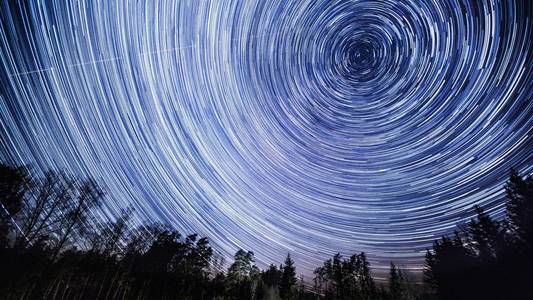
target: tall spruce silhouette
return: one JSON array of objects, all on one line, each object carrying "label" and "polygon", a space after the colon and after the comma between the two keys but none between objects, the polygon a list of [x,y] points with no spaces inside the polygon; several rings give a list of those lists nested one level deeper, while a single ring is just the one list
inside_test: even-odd
[{"label": "tall spruce silhouette", "polygon": [[288,253],[283,266],[281,269],[282,275],[279,284],[279,294],[282,299],[290,299],[294,296],[297,279],[296,276],[296,270],[294,266],[294,262]]},{"label": "tall spruce silhouette", "polygon": [[389,286],[389,291],[392,299],[397,299],[399,300],[404,299],[404,282],[403,275],[399,268],[398,269],[392,261],[390,265]]}]

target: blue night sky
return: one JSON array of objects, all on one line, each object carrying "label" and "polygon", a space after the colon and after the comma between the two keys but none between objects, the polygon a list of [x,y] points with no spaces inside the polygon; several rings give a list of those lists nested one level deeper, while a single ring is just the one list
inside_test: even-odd
[{"label": "blue night sky", "polygon": [[504,213],[503,186],[512,165],[522,172],[532,172],[533,142],[533,3],[525,0],[433,1],[269,1],[155,1],[97,0],[91,1],[2,1],[0,12],[0,159],[30,166],[36,171],[60,168],[77,175],[94,177],[108,191],[101,217],[111,218],[130,205],[135,209],[134,222],[164,222],[186,233],[196,232],[209,237],[216,251],[229,259],[238,248],[253,250],[260,266],[281,262],[288,251],[294,256],[298,273],[308,273],[338,251],[345,255],[366,251],[374,267],[387,267],[391,259],[408,269],[420,270],[425,250],[433,241],[473,215],[472,206],[478,204],[497,217]]}]

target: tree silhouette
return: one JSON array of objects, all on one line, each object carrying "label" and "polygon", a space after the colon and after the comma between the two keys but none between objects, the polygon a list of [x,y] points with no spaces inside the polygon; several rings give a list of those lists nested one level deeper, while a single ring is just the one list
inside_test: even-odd
[{"label": "tree silhouette", "polygon": [[234,259],[234,263],[229,268],[227,274],[227,295],[233,299],[253,299],[255,296],[257,282],[260,276],[260,272],[258,268],[254,263],[254,253],[250,251],[245,251],[241,249],[236,252]]},{"label": "tree silhouette", "polygon": [[512,169],[510,174],[510,178],[505,187],[507,198],[508,199],[506,207],[507,211],[507,221],[515,242],[521,244],[520,247],[524,249],[524,251],[530,251],[533,246],[533,179],[531,176],[524,179],[518,174],[516,170]]},{"label": "tree silhouette", "polygon": [[403,276],[400,270],[396,267],[394,263],[391,262],[390,267],[389,285],[389,289],[391,296],[392,299],[404,299],[404,281]]},{"label": "tree silhouette", "polygon": [[370,273],[370,264],[367,260],[365,253],[355,254],[345,260],[338,252],[333,258],[325,261],[322,267],[315,269],[314,287],[315,293],[323,295],[327,299],[375,299],[378,297],[374,282]]},{"label": "tree silhouette", "polygon": [[375,284],[371,275],[370,270],[370,264],[367,260],[366,255],[363,251],[359,256],[359,269],[358,274],[360,285],[361,299],[366,300],[376,299],[376,291]]},{"label": "tree silhouette", "polygon": [[11,229],[13,229],[15,219],[22,207],[24,199],[29,190],[30,184],[30,178],[25,168],[0,164],[0,248],[8,247],[8,235]]},{"label": "tree silhouette", "polygon": [[279,286],[281,278],[281,272],[276,265],[270,264],[266,271],[261,272],[261,277],[262,287],[261,296],[265,299],[280,299],[279,292]]},{"label": "tree silhouette", "polygon": [[533,298],[533,293],[529,285],[530,271],[533,267],[533,253],[531,245],[531,234],[533,226],[533,181],[531,177],[523,178],[513,169],[505,186],[507,200],[506,204],[507,214],[506,218],[501,221],[493,220],[482,208],[475,206],[476,217],[472,219],[464,226],[459,228],[452,237],[443,237],[434,243],[433,249],[427,251],[426,256],[424,275],[425,282],[435,290],[441,299],[526,299]]},{"label": "tree silhouette", "polygon": [[75,195],[71,199],[61,213],[62,218],[60,218],[60,229],[56,232],[58,237],[54,252],[52,259],[56,259],[58,255],[63,249],[64,245],[68,242],[75,230],[78,236],[86,234],[88,230],[84,225],[90,211],[93,207],[99,206],[103,193],[95,182],[91,180],[87,180],[80,183]]},{"label": "tree silhouette", "polygon": [[279,285],[279,294],[282,299],[290,299],[294,296],[295,292],[294,290],[297,280],[296,276],[296,272],[293,260],[288,253],[281,271],[282,272],[281,279]]}]

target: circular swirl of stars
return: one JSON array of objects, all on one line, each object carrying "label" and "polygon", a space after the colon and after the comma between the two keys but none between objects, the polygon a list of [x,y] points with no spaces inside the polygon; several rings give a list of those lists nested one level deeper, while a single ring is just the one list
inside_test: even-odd
[{"label": "circular swirl of stars", "polygon": [[504,213],[503,186],[512,165],[522,172],[531,172],[533,113],[532,92],[533,31],[531,1],[432,1],[428,0],[406,1],[201,1],[42,1],[1,4],[0,53],[1,61],[0,158],[30,165],[36,170],[61,169],[98,179],[107,191],[104,214],[112,218],[120,209],[132,205],[137,222],[158,221],[209,237],[216,248],[228,257],[239,248],[254,250],[259,263],[281,262],[287,252],[293,254],[300,272],[310,271],[337,251],[346,254],[365,251],[378,269],[393,260],[411,269],[420,268],[425,249],[436,239],[473,215],[471,207],[476,203],[497,217]]}]

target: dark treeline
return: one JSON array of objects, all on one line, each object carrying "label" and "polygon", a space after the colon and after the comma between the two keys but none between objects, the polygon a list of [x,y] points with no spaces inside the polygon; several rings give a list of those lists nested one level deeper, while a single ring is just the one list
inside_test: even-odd
[{"label": "dark treeline", "polygon": [[479,206],[473,207],[478,215],[465,225],[460,227],[453,236],[445,237],[435,242],[432,249],[426,252],[426,266],[424,274],[425,282],[431,286],[442,299],[533,299],[533,178],[530,176],[526,178],[521,177],[516,171],[512,170],[505,188],[507,196],[505,218],[500,221],[494,220]]},{"label": "dark treeline", "polygon": [[533,266],[533,179],[523,178],[513,171],[505,188],[507,192],[507,216],[501,221],[494,220],[480,208],[476,207],[477,217],[458,229],[454,235],[435,242],[434,247],[427,251],[423,285],[417,285],[408,273],[391,263],[388,281],[384,284],[377,284],[372,276],[370,264],[364,252],[347,257],[337,254],[314,270],[314,280],[304,281],[303,277],[298,278],[295,265],[289,254],[280,266],[272,264],[265,270],[260,270],[255,264],[253,252],[240,250],[235,253],[233,262],[227,269],[223,259],[213,251],[207,238],[193,234],[184,236],[174,229],[158,224],[135,225],[131,219],[132,209],[125,209],[114,221],[102,222],[100,218],[105,197],[100,187],[91,179],[82,180],[61,172],[50,172],[36,179],[23,167],[0,164],[0,299],[327,299],[386,300],[431,299],[532,299],[530,270]]}]

